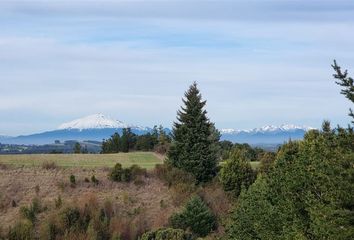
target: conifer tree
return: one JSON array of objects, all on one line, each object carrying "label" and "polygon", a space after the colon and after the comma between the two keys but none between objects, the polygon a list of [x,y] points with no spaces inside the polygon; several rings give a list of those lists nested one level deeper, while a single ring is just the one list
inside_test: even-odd
[{"label": "conifer tree", "polygon": [[[334,63],[332,66],[336,73],[333,75],[335,79],[339,80],[335,83],[344,88],[341,90],[341,94],[342,94],[353,103],[354,103],[354,79],[350,77],[348,77],[348,72],[346,69],[343,73],[340,66],[338,66],[336,61],[334,59]],[[354,113],[352,109],[349,109],[349,116],[351,116],[353,118],[352,123],[354,123]]]},{"label": "conifer tree", "polygon": [[204,102],[195,82],[193,83],[185,94],[185,99],[183,99],[184,106],[177,113],[177,122],[174,123],[172,135],[172,144],[168,153],[168,162],[173,166],[184,170],[193,174],[196,178],[198,183],[210,181],[216,174],[217,168],[217,155],[215,146],[219,139],[215,133],[215,129],[213,123],[211,123],[207,117],[205,108],[206,100]]}]

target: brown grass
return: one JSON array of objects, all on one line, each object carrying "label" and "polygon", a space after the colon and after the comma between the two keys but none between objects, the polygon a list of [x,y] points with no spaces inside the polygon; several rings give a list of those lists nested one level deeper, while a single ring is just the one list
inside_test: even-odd
[{"label": "brown grass", "polygon": [[[41,213],[39,217],[40,221],[46,218],[55,207],[55,203],[60,195],[64,205],[71,204],[76,204],[79,206],[89,205],[91,207],[103,206],[108,212],[119,214],[125,222],[123,225],[135,224],[138,229],[128,229],[124,230],[128,236],[129,231],[133,232],[145,230],[145,228],[158,228],[167,223],[168,217],[177,209],[172,205],[171,193],[169,189],[156,177],[151,174],[140,177],[144,184],[142,185],[137,185],[133,183],[121,183],[111,182],[107,177],[108,171],[100,169],[85,170],[78,168],[67,168],[43,169],[41,166],[36,168],[22,168],[0,169],[0,221],[4,230],[15,224],[19,217],[19,208],[22,206],[28,206],[33,198],[37,196],[44,204],[48,206],[48,211]],[[76,188],[70,188],[69,177],[72,173],[76,178]],[[100,182],[99,185],[89,182],[83,180],[95,175]],[[162,209],[159,202],[163,201],[168,207]],[[16,200],[17,206],[13,208],[11,204],[12,200]],[[41,187],[39,192],[36,186]]]}]

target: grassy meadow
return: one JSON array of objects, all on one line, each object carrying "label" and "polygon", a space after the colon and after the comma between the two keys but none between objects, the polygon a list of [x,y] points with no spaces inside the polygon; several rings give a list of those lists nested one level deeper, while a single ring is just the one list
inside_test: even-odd
[{"label": "grassy meadow", "polygon": [[22,166],[29,167],[34,167],[41,166],[46,163],[55,163],[57,166],[70,168],[71,167],[93,168],[106,167],[113,167],[117,162],[121,163],[123,167],[128,167],[135,164],[147,169],[152,169],[157,164],[162,163],[163,159],[157,155],[151,152],[132,152],[128,153],[106,154],[34,154],[12,155],[0,155],[0,164],[12,165],[18,167]]}]

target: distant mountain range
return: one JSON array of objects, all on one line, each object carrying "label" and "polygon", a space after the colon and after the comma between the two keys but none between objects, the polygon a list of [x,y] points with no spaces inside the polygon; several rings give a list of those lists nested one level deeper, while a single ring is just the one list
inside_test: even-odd
[{"label": "distant mountain range", "polygon": [[291,124],[282,124],[284,125],[277,126],[271,125],[265,126],[261,128],[256,128],[248,130],[223,129],[220,131],[222,135],[221,139],[241,143],[247,143],[255,145],[260,144],[281,144],[290,139],[294,140],[298,140],[303,138],[305,133],[310,130],[315,129],[307,126],[299,126]]},{"label": "distant mountain range", "polygon": [[[115,120],[102,114],[95,114],[89,116],[71,121],[60,125],[57,130],[48,131],[34,134],[17,136],[18,137],[0,136],[0,142],[4,144],[17,144],[36,145],[53,143],[57,140],[62,142],[70,140],[85,141],[101,141],[108,138],[116,132],[121,134],[124,127],[125,128],[130,127],[135,134],[141,135],[151,131],[153,128],[126,124],[118,120]],[[274,126],[270,125],[265,127],[246,130],[223,129],[220,131],[222,135],[221,139],[239,143],[260,144],[280,144],[290,139],[302,139],[305,133],[309,130],[314,128],[304,126],[288,125]],[[170,129],[165,129],[165,131],[170,132]]]}]

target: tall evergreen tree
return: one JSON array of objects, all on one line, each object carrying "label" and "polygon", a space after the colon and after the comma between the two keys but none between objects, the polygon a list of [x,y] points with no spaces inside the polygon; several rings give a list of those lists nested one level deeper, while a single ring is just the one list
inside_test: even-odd
[{"label": "tall evergreen tree", "polygon": [[[349,77],[348,76],[348,72],[346,69],[343,73],[340,66],[338,66],[336,61],[334,59],[334,63],[332,66],[336,73],[333,75],[335,79],[339,80],[335,83],[344,88],[341,90],[341,94],[342,94],[353,103],[354,103],[354,82],[353,78]],[[350,109],[349,116],[351,116],[353,118],[352,123],[354,123],[354,113],[352,109]]]},{"label": "tall evergreen tree", "polygon": [[183,99],[184,106],[177,113],[177,122],[174,123],[172,137],[172,144],[168,153],[168,161],[173,166],[194,174],[198,182],[206,182],[211,180],[216,175],[217,167],[217,155],[215,146],[219,139],[215,133],[215,129],[213,123],[212,124],[206,116],[207,112],[204,108],[207,101],[202,101],[202,97],[196,83],[193,83],[185,94],[185,99]]}]

